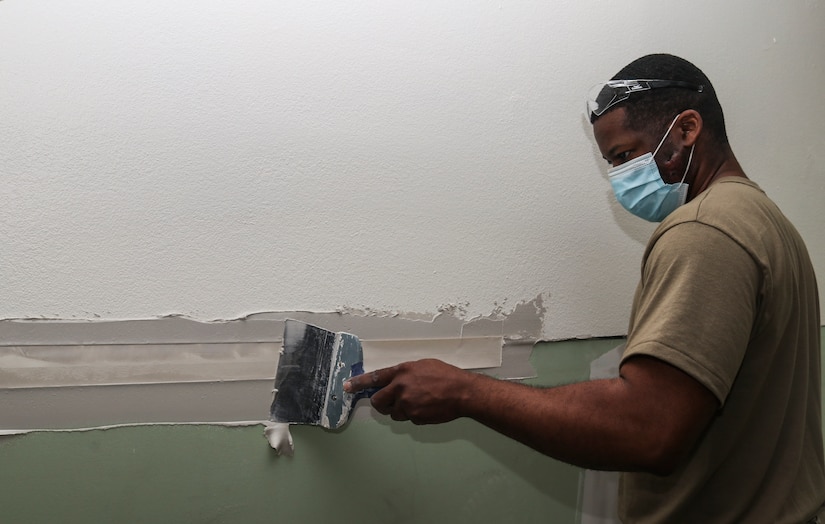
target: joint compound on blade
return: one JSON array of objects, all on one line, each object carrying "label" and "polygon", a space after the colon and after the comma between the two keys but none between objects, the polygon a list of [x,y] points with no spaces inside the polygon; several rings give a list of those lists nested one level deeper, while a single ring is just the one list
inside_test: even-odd
[{"label": "joint compound on blade", "polygon": [[[349,348],[345,348],[344,333],[335,333],[333,354],[335,358],[331,359],[329,379],[321,415],[321,426],[330,429],[335,429],[342,425],[346,420],[352,404],[353,395],[343,392],[342,387],[343,383],[350,375],[351,369],[347,364],[347,356],[343,353]],[[337,407],[333,410],[334,420],[330,421],[330,411],[332,407],[330,403]]]}]

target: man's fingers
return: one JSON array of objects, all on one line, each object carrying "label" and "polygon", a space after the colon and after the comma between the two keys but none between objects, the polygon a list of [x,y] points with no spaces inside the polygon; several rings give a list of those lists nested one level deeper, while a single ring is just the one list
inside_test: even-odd
[{"label": "man's fingers", "polygon": [[392,380],[397,370],[397,366],[390,368],[386,368],[370,372],[351,378],[344,383],[344,388],[347,393],[356,393],[368,388],[381,388],[389,384]]},{"label": "man's fingers", "polygon": [[409,417],[404,409],[403,404],[398,403],[396,397],[395,393],[390,386],[389,388],[384,388],[375,393],[371,398],[371,404],[375,410],[384,415],[389,415],[393,420],[400,421],[404,421],[409,420]]},{"label": "man's fingers", "polygon": [[394,396],[386,390],[382,389],[375,393],[371,398],[370,402],[375,409],[380,413],[384,415],[389,415],[394,407]]}]

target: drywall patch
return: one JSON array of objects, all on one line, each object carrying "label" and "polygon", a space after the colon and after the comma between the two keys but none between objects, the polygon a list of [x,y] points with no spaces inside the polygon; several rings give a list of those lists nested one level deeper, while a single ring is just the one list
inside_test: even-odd
[{"label": "drywall patch", "polygon": [[529,362],[531,351],[541,332],[543,308],[541,298],[519,305],[509,314],[494,313],[487,317],[463,319],[443,312],[432,316],[396,313],[358,312],[274,312],[253,314],[239,319],[205,322],[174,316],[142,320],[104,321],[71,321],[12,319],[0,321],[0,430],[63,429],[146,423],[232,423],[240,421],[267,420],[284,319],[290,318],[316,324],[333,331],[346,331],[358,335],[364,344],[365,366],[382,367],[410,359],[433,357],[509,380],[536,376]]}]

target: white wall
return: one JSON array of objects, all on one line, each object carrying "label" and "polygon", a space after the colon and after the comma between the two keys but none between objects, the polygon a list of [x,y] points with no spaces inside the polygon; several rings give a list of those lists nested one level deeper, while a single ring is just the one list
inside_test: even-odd
[{"label": "white wall", "polygon": [[546,338],[623,334],[642,249],[651,227],[621,210],[614,202],[583,111],[587,89],[644,53],[672,52],[695,62],[712,78],[725,108],[732,144],[747,172],[787,211],[807,241],[821,279],[825,278],[825,161],[825,5],[819,0],[570,2],[316,1],[197,2],[72,0],[7,0],[0,2],[0,318],[124,319],[180,314],[200,319],[234,318],[261,311],[365,309],[374,312],[434,313],[450,306],[466,317],[510,312],[518,303],[544,298]]}]

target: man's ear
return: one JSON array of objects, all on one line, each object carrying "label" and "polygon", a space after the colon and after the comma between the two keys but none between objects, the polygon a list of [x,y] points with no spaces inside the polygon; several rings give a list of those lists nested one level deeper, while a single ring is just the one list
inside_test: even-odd
[{"label": "man's ear", "polygon": [[703,121],[701,115],[696,110],[690,109],[683,112],[678,123],[678,138],[682,141],[681,145],[687,147],[693,146],[696,142],[703,128]]}]

